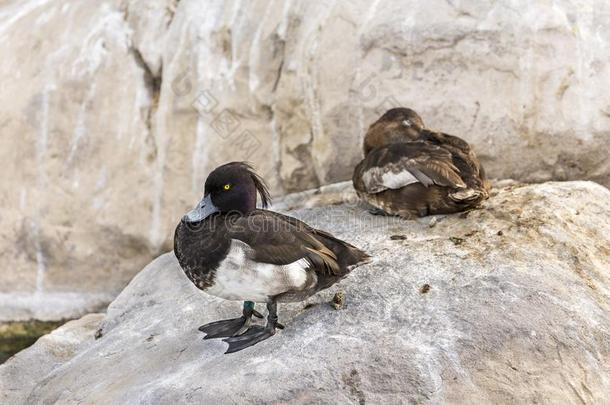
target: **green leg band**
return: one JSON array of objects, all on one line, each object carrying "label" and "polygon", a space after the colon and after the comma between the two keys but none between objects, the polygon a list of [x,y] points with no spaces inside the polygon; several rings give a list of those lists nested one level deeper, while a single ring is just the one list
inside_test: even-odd
[{"label": "green leg band", "polygon": [[253,310],[255,307],[255,303],[251,301],[244,301],[244,302],[243,306],[244,310]]}]

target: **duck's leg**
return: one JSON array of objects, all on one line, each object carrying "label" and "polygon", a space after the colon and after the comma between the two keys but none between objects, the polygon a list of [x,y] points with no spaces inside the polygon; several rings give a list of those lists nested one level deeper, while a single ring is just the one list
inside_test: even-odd
[{"label": "duck's leg", "polygon": [[206,333],[205,339],[228,337],[238,335],[245,332],[250,327],[252,316],[260,318],[264,316],[254,309],[255,303],[251,301],[244,301],[242,316],[238,318],[217,321],[206,324],[199,327],[199,331]]},{"label": "duck's leg", "polygon": [[254,345],[272,336],[275,334],[276,329],[284,329],[284,326],[278,322],[277,309],[277,303],[273,301],[267,304],[267,308],[269,313],[267,319],[267,323],[264,327],[257,325],[252,326],[243,334],[239,336],[235,336],[222,340],[230,344],[225,354],[233,353]]}]

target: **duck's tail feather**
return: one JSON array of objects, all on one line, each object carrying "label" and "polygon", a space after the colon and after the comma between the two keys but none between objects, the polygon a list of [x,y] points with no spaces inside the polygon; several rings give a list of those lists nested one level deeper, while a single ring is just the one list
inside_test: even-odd
[{"label": "duck's tail feather", "polygon": [[485,198],[486,194],[485,190],[479,190],[471,188],[463,189],[449,194],[449,197],[454,201],[458,203],[470,203],[478,201]]},{"label": "duck's tail feather", "polygon": [[358,248],[342,240],[337,238],[329,233],[315,228],[314,232],[319,241],[332,251],[336,257],[340,268],[345,269],[348,273],[353,268],[357,267],[370,261],[371,257],[370,255]]},{"label": "duck's tail feather", "polygon": [[369,263],[373,261],[374,258],[365,252],[360,250],[356,248],[357,252],[355,252],[354,256],[357,257],[356,262],[347,266],[348,270],[351,271],[356,268]]}]

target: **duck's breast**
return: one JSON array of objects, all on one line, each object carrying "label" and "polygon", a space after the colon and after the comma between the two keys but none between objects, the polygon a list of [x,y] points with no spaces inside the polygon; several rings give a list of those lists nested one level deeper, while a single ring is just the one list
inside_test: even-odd
[{"label": "duck's breast", "polygon": [[213,285],[206,289],[206,293],[228,300],[246,300],[258,302],[267,302],[269,298],[293,290],[301,290],[313,282],[312,277],[314,272],[309,270],[309,264],[304,258],[291,263],[283,265],[256,262],[250,258],[251,247],[243,242],[233,239],[228,253],[224,260],[220,263],[216,271]]}]

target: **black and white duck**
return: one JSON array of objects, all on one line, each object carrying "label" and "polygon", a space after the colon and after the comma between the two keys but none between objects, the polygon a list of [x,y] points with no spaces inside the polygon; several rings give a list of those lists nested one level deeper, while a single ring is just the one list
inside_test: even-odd
[{"label": "black and white duck", "polygon": [[453,213],[473,208],[489,197],[490,186],[483,169],[475,153],[467,142],[459,137],[426,129],[420,116],[413,110],[406,108],[395,108],[388,111],[368,128],[364,141],[363,146],[365,158],[354,168],[353,185],[360,197],[376,209],[370,212],[401,216],[408,219],[429,215]]},{"label": "black and white duck", "polygon": [[[368,261],[370,257],[364,252],[324,231],[313,228],[295,218],[268,210],[256,208],[257,193],[261,196],[263,209],[270,203],[269,192],[264,182],[247,163],[235,162],[220,166],[210,173],[205,183],[203,198],[192,211],[186,214],[176,228],[174,240],[174,252],[184,272],[197,288],[209,294],[228,300],[244,301],[242,317],[209,323],[200,327],[206,338],[223,338],[229,345],[226,353],[236,352],[266,339],[284,327],[278,322],[277,303],[300,301],[332,285],[344,277],[355,267]],[[266,326],[251,325],[252,316],[263,317],[255,309],[255,303],[266,303],[268,311]]]}]

